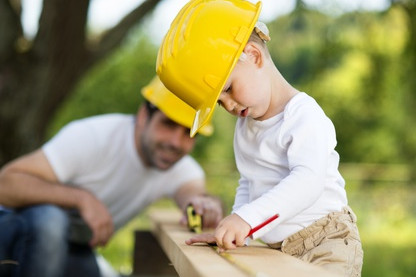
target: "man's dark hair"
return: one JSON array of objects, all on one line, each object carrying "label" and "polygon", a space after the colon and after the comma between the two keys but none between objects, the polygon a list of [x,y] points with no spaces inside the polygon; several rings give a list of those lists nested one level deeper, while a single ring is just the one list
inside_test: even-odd
[{"label": "man's dark hair", "polygon": [[149,116],[149,118],[151,118],[155,112],[159,110],[157,107],[147,100],[145,98],[144,102],[145,100],[145,106]]}]

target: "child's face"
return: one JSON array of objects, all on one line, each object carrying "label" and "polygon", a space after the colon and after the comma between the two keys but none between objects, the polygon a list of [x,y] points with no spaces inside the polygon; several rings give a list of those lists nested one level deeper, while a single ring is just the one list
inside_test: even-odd
[{"label": "child's face", "polygon": [[271,97],[271,89],[267,85],[263,71],[263,67],[256,62],[256,58],[251,56],[248,54],[246,59],[238,61],[238,62],[226,83],[218,99],[218,104],[222,106],[230,113],[236,116],[242,117],[246,117],[248,116],[258,120],[262,120],[270,105]]}]

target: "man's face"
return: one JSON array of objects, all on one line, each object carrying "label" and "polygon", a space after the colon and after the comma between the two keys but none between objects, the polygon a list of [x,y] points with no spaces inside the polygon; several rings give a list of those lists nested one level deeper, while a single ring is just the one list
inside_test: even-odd
[{"label": "man's face", "polygon": [[161,111],[157,111],[149,118],[146,110],[142,115],[146,118],[138,119],[143,121],[138,124],[138,150],[139,154],[147,166],[155,167],[162,170],[166,170],[172,166],[185,155],[192,151],[196,139],[189,136],[189,129],[173,121],[166,116]]}]

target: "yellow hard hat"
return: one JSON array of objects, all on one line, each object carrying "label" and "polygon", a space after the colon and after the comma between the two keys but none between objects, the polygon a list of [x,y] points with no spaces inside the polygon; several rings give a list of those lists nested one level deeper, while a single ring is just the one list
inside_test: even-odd
[{"label": "yellow hard hat", "polygon": [[203,126],[209,122],[221,91],[245,47],[257,21],[261,8],[261,2],[255,4],[242,0],[191,0],[180,11],[172,23],[170,28],[163,41],[158,53],[156,68],[157,73],[166,87],[195,110],[195,116],[191,130],[191,137]]},{"label": "yellow hard hat", "polygon": [[[156,75],[152,80],[147,86],[143,87],[141,91],[144,98],[154,105],[160,110],[168,117],[179,124],[189,128],[192,126],[192,121],[195,116],[195,110],[188,105],[168,90]],[[202,128],[197,132],[203,135],[210,136],[213,132],[213,126],[209,123]]]}]

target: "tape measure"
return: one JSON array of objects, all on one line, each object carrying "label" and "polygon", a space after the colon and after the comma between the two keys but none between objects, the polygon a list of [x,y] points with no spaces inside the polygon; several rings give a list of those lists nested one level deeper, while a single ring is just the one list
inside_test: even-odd
[{"label": "tape measure", "polygon": [[218,254],[229,262],[234,265],[240,270],[244,272],[246,274],[251,277],[266,277],[268,276],[261,272],[257,272],[249,267],[245,264],[241,262],[236,260],[232,255],[226,252],[219,252],[217,246],[211,246],[213,250],[217,252]]},{"label": "tape measure", "polygon": [[191,204],[189,205],[188,205],[186,210],[187,216],[188,226],[189,230],[198,234],[202,232],[202,216],[196,213],[194,208]]}]

